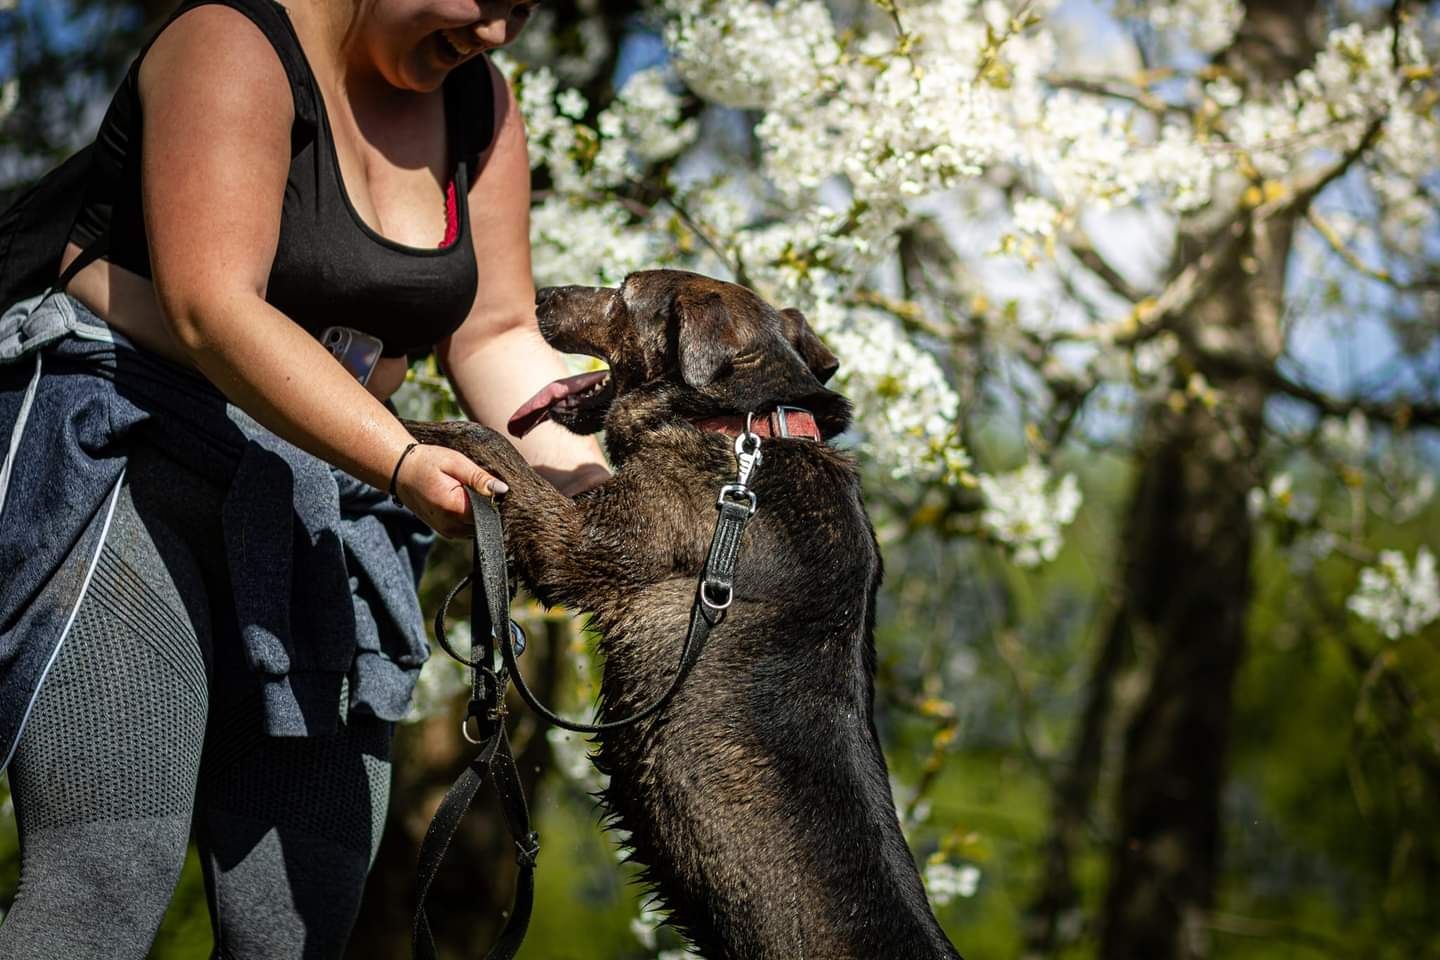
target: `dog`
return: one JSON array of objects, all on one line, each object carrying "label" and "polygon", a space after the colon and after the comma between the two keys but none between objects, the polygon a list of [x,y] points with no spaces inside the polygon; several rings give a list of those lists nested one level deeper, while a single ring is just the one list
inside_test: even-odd
[{"label": "dog", "polygon": [[813,421],[815,439],[762,437],[762,459],[750,481],[759,505],[744,532],[730,608],[693,669],[662,711],[634,726],[600,736],[597,763],[611,778],[603,800],[676,927],[710,960],[959,960],[932,912],[899,822],[873,717],[875,597],[882,564],[853,458],[825,442],[848,428],[850,404],[825,385],[839,364],[796,309],[775,310],[749,289],[682,270],[632,272],[618,288],[553,287],[537,293],[537,318],[541,335],[559,351],[599,357],[610,369],[558,380],[516,411],[508,429],[519,436],[547,418],[581,435],[603,430],[614,477],[571,501],[535,473],[503,435],[472,423],[407,424],[417,440],[455,447],[510,486],[500,505],[508,555],[535,598],[591,614],[605,658],[598,711],[605,722],[628,716],[663,693],[672,680],[715,525],[717,491],[736,480],[735,436],[750,414],[778,429],[777,415],[809,428],[806,417],[776,407],[800,407]]}]

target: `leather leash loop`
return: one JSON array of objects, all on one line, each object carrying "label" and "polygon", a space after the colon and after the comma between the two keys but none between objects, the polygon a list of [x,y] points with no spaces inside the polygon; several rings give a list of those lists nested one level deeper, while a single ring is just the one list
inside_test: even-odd
[{"label": "leather leash loop", "polygon": [[463,588],[471,583],[474,574],[467,573],[446,595],[436,613],[433,624],[437,642],[448,656],[466,666],[473,668],[480,666],[480,663],[468,656],[461,655],[451,644],[446,626],[446,621],[450,604]]},{"label": "leather leash loop", "polygon": [[[733,603],[734,572],[744,528],[754,512],[755,496],[746,486],[735,484],[726,487],[736,487],[746,495],[743,500],[722,496],[711,548],[692,603],[688,629],[681,648],[679,662],[670,685],[651,702],[619,720],[596,723],[579,723],[562,717],[542,703],[529,687],[518,667],[512,645],[501,640],[500,651],[517,692],[530,708],[551,724],[573,732],[592,734],[608,732],[635,725],[660,711],[671,700],[702,653],[710,631],[723,620],[726,609]],[[754,465],[759,463],[759,438],[751,435],[753,441]]]},{"label": "leather leash loop", "polygon": [[[500,521],[492,501],[470,490],[470,505],[476,533],[472,557],[475,570],[447,595],[436,618],[436,637],[447,653],[472,669],[471,696],[462,725],[463,737],[481,748],[445,796],[424,838],[417,863],[416,904],[412,932],[412,956],[418,960],[439,960],[424,902],[454,834],[477,793],[487,780],[495,787],[508,828],[520,854],[515,896],[507,922],[496,942],[484,956],[486,960],[513,960],[523,942],[533,907],[535,858],[539,850],[539,837],[531,828],[527,804],[505,729],[505,695],[511,666],[496,663],[495,623],[509,624],[509,594]],[[445,635],[444,618],[451,601],[467,583],[472,587],[469,657],[458,656]],[[509,630],[501,647],[510,652],[506,659],[513,665],[514,632]],[[469,734],[473,719],[478,736]]]}]

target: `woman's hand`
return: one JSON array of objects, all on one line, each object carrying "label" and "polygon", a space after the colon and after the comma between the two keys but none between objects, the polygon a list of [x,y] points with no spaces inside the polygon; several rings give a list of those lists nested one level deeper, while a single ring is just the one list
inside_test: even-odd
[{"label": "woman's hand", "polygon": [[473,537],[473,524],[466,491],[467,486],[483,493],[498,495],[508,491],[507,485],[455,450],[431,444],[420,444],[413,449],[400,465],[395,484],[397,497],[442,537],[461,539]]}]

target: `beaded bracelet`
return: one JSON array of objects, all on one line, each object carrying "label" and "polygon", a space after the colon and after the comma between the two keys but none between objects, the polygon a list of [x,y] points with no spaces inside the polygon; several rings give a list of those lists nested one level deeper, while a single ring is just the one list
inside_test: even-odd
[{"label": "beaded bracelet", "polygon": [[401,466],[408,455],[417,447],[422,444],[418,442],[411,442],[404,449],[397,460],[390,479],[388,489],[389,495],[395,503],[403,505],[399,499],[396,488],[399,473]]}]

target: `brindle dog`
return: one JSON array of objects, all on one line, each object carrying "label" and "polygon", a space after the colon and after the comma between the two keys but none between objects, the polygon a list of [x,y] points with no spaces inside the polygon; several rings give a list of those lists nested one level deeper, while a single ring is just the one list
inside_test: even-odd
[{"label": "brindle dog", "polygon": [[[824,442],[770,438],[752,484],[759,506],[744,534],[732,606],[673,700],[649,721],[601,737],[599,764],[612,777],[605,798],[677,927],[711,960],[848,960],[959,958],[933,916],[898,822],[873,717],[875,593],[881,577],[880,557],[852,458]],[[672,679],[716,519],[716,493],[737,476],[733,437],[697,426],[697,421],[790,405],[810,410],[827,440],[847,428],[849,404],[824,386],[838,364],[796,309],[776,310],[745,288],[677,270],[632,273],[619,288],[545,288],[537,297],[540,332],[557,349],[607,360],[610,372],[572,377],[549,386],[517,412],[509,428],[518,435],[547,417],[580,434],[604,430],[614,478],[571,501],[535,473],[502,435],[474,424],[409,424],[416,439],[461,450],[510,485],[500,505],[509,553],[536,598],[591,613],[605,658],[599,713],[608,722],[631,714],[664,691]]]}]

